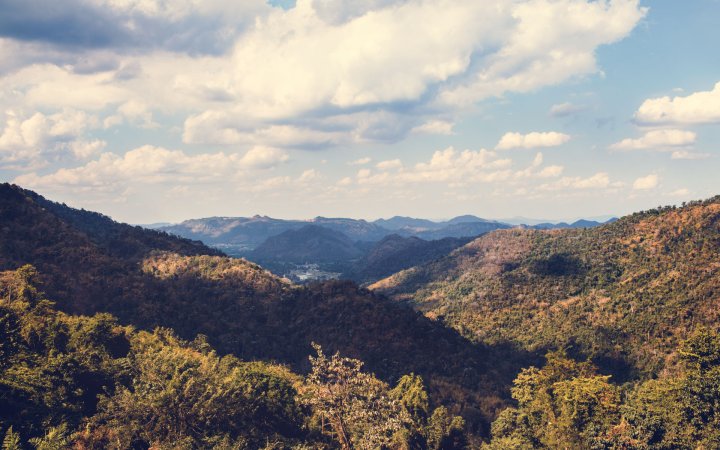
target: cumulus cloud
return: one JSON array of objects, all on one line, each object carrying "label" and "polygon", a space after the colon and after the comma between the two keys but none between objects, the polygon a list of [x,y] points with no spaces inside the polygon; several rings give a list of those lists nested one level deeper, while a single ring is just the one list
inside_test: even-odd
[{"label": "cumulus cloud", "polygon": [[655,174],[651,174],[646,176],[638,178],[634,181],[633,186],[633,190],[648,190],[653,189],[657,187],[659,183],[659,176]]},{"label": "cumulus cloud", "polygon": [[[511,159],[499,159],[496,153],[483,149],[476,151],[469,150],[457,151],[452,147],[434,152],[429,161],[418,163],[405,169],[399,160],[391,160],[376,173],[369,169],[360,169],[356,175],[357,183],[365,185],[401,185],[411,183],[430,183],[443,182],[456,183],[479,182],[506,179],[512,176],[512,171],[508,169],[512,164]],[[390,166],[397,169],[393,173],[386,171]]]},{"label": "cumulus cloud", "polygon": [[564,177],[556,181],[556,182],[544,184],[539,187],[540,190],[550,191],[565,190],[570,189],[574,190],[601,189],[611,187],[611,185],[620,186],[611,182],[609,175],[605,172],[599,172],[591,176],[584,178],[579,176],[575,177]]},{"label": "cumulus cloud", "polygon": [[[321,148],[367,142],[396,142],[411,133],[452,134],[454,125],[446,120],[469,104],[508,92],[522,92],[558,83],[570,77],[596,72],[594,52],[599,46],[623,39],[646,13],[637,0],[597,1],[581,0],[493,0],[489,2],[377,0],[358,2],[332,2],[325,0],[300,0],[289,11],[271,7],[263,0],[252,0],[232,5],[216,0],[201,2],[193,0],[69,0],[61,5],[46,0],[10,1],[0,21],[0,54],[18,62],[29,42],[44,49],[0,79],[2,92],[17,93],[17,103],[42,108],[72,107],[98,111],[113,107],[115,112],[103,120],[107,128],[126,122],[148,127],[156,124],[156,110],[185,116],[183,140],[190,144]],[[66,33],[69,24],[83,33]],[[423,33],[417,33],[417,24],[423,24]]]},{"label": "cumulus cloud", "polygon": [[635,139],[628,138],[611,145],[610,149],[617,150],[641,150],[645,149],[661,151],[665,151],[680,147],[692,146],[696,141],[697,136],[694,132],[676,129],[662,129],[660,130],[654,130],[646,132],[642,137]]},{"label": "cumulus cloud", "polygon": [[74,158],[88,158],[104,147],[105,142],[100,140],[88,140],[83,138],[86,130],[97,125],[97,118],[80,111],[69,109],[65,109],[57,113],[48,115],[38,112],[28,116],[12,110],[6,111],[4,127],[0,133],[0,167],[12,168],[16,169],[39,167],[45,165],[49,161],[54,161],[69,157]]},{"label": "cumulus cloud", "polygon": [[663,97],[645,100],[635,114],[635,120],[640,123],[647,124],[670,124],[674,123],[683,124],[720,123],[720,82],[718,82],[712,90],[693,93],[687,96]]},{"label": "cumulus cloud", "polygon": [[569,141],[571,137],[569,135],[557,132],[532,132],[527,134],[523,134],[515,132],[508,132],[501,138],[496,147],[497,150],[506,150],[518,148],[528,149],[535,148],[552,147],[561,145]]},{"label": "cumulus cloud", "polygon": [[[376,165],[380,172],[374,172],[369,169],[360,169],[356,176],[357,183],[363,185],[390,185],[397,186],[416,183],[445,183],[449,186],[457,187],[481,183],[514,183],[531,179],[555,178],[561,176],[565,167],[557,165],[543,166],[543,155],[539,152],[527,168],[520,170],[512,170],[513,161],[508,158],[502,158],[495,152],[484,149],[458,151],[451,146],[443,150],[435,151],[428,161],[418,163],[413,166],[404,166],[400,160],[385,161]],[[342,185],[348,184],[348,180],[343,180]],[[393,168],[393,172],[387,171]]]},{"label": "cumulus cloud", "polygon": [[[647,9],[639,7],[639,1],[633,0],[587,2],[571,0],[552,1],[546,0],[538,0],[518,3],[507,9],[512,18],[510,23],[500,23],[502,28],[511,29],[509,33],[503,35],[501,48],[495,53],[475,55],[478,62],[477,69],[469,74],[455,86],[444,87],[440,97],[441,102],[452,104],[467,104],[508,92],[527,92],[543,86],[556,84],[573,77],[597,72],[595,50],[598,46],[615,42],[625,37],[646,14]],[[490,9],[484,2],[478,6],[486,10]]]},{"label": "cumulus cloud", "polygon": [[350,165],[364,165],[369,163],[373,160],[369,157],[364,157],[355,160],[348,163]]},{"label": "cumulus cloud", "polygon": [[89,48],[140,48],[147,49],[164,48],[203,53],[220,53],[230,46],[235,35],[253,23],[255,16],[270,14],[273,10],[263,0],[245,0],[230,7],[222,2],[214,0],[200,2],[192,0],[66,0],[61,3],[45,0],[5,0],[3,4],[3,13],[0,17],[0,35],[22,41],[44,42],[56,47]]},{"label": "cumulus cloud", "polygon": [[390,160],[382,161],[376,164],[376,166],[379,170],[383,170],[384,171],[402,168],[403,165],[400,159],[392,159],[394,160]]},{"label": "cumulus cloud", "polygon": [[183,136],[183,142],[190,144],[243,145],[264,145],[268,146],[317,149],[337,145],[349,139],[349,134],[333,130],[326,131],[294,125],[262,125],[249,129],[247,124],[236,124],[230,115],[220,112],[206,112],[199,115],[189,117],[185,122]]},{"label": "cumulus cloud", "polygon": [[453,129],[454,125],[452,122],[440,120],[431,120],[426,122],[421,125],[414,127],[411,131],[418,134],[430,134],[447,135],[451,135],[454,133]]},{"label": "cumulus cloud", "polygon": [[210,180],[234,178],[250,169],[267,169],[287,160],[287,155],[278,149],[255,147],[243,155],[233,153],[229,154],[221,152],[215,153],[190,154],[181,151],[146,145],[119,155],[108,152],[102,154],[96,159],[78,167],[60,169],[50,174],[42,175],[31,173],[18,176],[15,180],[16,183],[33,188],[47,188],[70,187],[108,189],[135,183],[148,184],[171,183],[196,183]]},{"label": "cumulus cloud", "polygon": [[246,152],[244,156],[239,161],[241,165],[248,167],[265,169],[274,167],[281,163],[286,162],[289,158],[286,152],[275,148],[258,146],[253,148]]}]

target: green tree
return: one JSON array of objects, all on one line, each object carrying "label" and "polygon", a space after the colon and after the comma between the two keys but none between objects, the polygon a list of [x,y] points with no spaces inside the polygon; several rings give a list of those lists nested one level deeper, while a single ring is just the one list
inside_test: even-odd
[{"label": "green tree", "polygon": [[546,365],[540,369],[532,367],[522,371],[515,380],[512,394],[518,403],[518,407],[504,410],[492,425],[493,440],[487,449],[512,448],[590,449],[594,442],[606,435],[620,417],[620,394],[618,388],[608,382],[609,377],[596,375],[594,367],[587,363],[578,363],[569,358],[562,352],[552,352],[547,355]]},{"label": "green tree", "polygon": [[7,431],[4,437],[2,444],[2,450],[21,450],[21,443],[19,434],[14,432],[12,426],[10,426]]},{"label": "green tree", "polygon": [[43,437],[33,438],[28,441],[38,450],[61,450],[65,449],[69,446],[70,442],[68,434],[67,424],[64,423],[56,427],[50,427]]},{"label": "green tree", "polygon": [[313,344],[318,356],[310,357],[312,369],[306,380],[306,389],[303,396],[303,402],[311,407],[320,420],[321,431],[335,439],[343,450],[356,449],[379,449],[390,445],[395,434],[399,432],[410,419],[409,415],[398,400],[392,398],[387,385],[370,374],[362,372],[362,361],[340,357],[337,353],[327,359],[319,345]]}]

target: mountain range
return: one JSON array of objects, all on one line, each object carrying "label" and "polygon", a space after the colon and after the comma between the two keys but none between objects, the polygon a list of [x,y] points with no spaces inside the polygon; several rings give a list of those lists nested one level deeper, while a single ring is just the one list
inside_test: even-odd
[{"label": "mountain range", "polygon": [[[137,446],[231,447],[228,438],[251,448],[266,444],[271,436],[287,448],[302,442],[314,448],[342,448],[320,423],[323,399],[307,400],[326,391],[317,364],[332,364],[321,354],[308,361],[314,342],[327,352],[355,358],[372,377],[354,386],[376,386],[377,399],[398,394],[406,415],[403,443],[387,447],[399,449],[418,441],[418,448],[683,448],[716,448],[720,444],[717,384],[720,365],[720,197],[640,212],[597,227],[542,230],[521,227],[498,229],[473,238],[428,241],[396,234],[385,237],[360,256],[357,241],[328,227],[286,230],[270,253],[308,251],[294,248],[297,240],[312,242],[319,233],[355,258],[357,279],[373,280],[366,290],[347,280],[296,285],[245,259],[231,258],[205,244],[159,231],[117,223],[102,214],[69,208],[12,184],[0,184],[0,297],[0,430],[14,440],[13,428],[36,441],[59,436],[79,448],[107,448],[129,429]],[[382,417],[380,423],[392,424],[392,405],[376,406],[346,416],[355,430],[367,430],[363,417]],[[354,360],[336,360],[345,372],[356,366]],[[357,406],[371,398],[354,391]],[[221,410],[245,414],[224,418]]]},{"label": "mountain range", "polygon": [[[153,228],[187,238],[201,240],[207,244],[221,248],[232,254],[243,255],[257,247],[269,238],[287,231],[300,229],[308,225],[313,225],[344,233],[352,241],[377,242],[391,234],[396,234],[406,237],[413,236],[428,240],[441,239],[447,237],[473,237],[492,230],[514,227],[507,223],[487,220],[471,215],[459,216],[449,220],[436,222],[424,219],[396,216],[389,219],[381,219],[371,222],[360,219],[318,217],[307,220],[288,220],[256,215],[252,217],[215,217],[187,220],[178,224],[155,226]],[[560,228],[594,227],[602,222],[586,220],[580,220],[571,224],[565,223],[543,223],[531,226],[545,229]]]},{"label": "mountain range", "polygon": [[281,362],[300,372],[307,371],[312,342],[321,344],[324,349],[362,360],[368,369],[384,380],[396,382],[403,374],[412,372],[423,377],[428,386],[431,404],[444,405],[453,413],[463,415],[472,434],[487,434],[489,422],[509,397],[505,388],[520,366],[537,359],[533,355],[473,344],[454,331],[406,306],[376,295],[349,282],[336,281],[305,286],[294,285],[243,259],[228,258],[216,249],[159,231],[117,223],[105,216],[52,202],[35,193],[3,183],[0,188],[0,271],[14,270],[29,263],[38,270],[38,283],[61,311],[71,314],[113,313],[122,323],[149,330],[159,327],[170,328],[182,338],[190,340],[201,334],[221,354],[231,354],[244,359]]},{"label": "mountain range", "polygon": [[[186,238],[200,240],[232,256],[246,258],[259,264],[277,274],[299,281],[295,274],[300,266],[317,268],[316,272],[304,272],[302,278],[311,280],[318,277],[341,277],[360,282],[377,281],[369,275],[375,273],[389,276],[388,268],[398,271],[426,262],[428,256],[441,257],[440,249],[452,250],[470,237],[476,237],[494,230],[512,228],[509,224],[487,220],[471,215],[465,215],[441,222],[400,216],[368,222],[363,220],[319,217],[309,220],[284,220],[261,216],[246,218],[217,217],[189,220],[176,225],[158,227],[160,230]],[[539,229],[593,227],[598,226],[600,222],[581,220],[571,224],[563,223],[556,224],[544,223],[531,227]],[[385,270],[372,267],[375,263],[387,265]],[[390,245],[384,240],[391,236],[396,245]],[[399,238],[406,239],[405,245],[399,245]]]}]

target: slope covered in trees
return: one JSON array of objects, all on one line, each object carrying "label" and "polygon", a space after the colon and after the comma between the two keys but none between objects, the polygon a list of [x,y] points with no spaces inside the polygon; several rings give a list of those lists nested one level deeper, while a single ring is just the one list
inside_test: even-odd
[{"label": "slope covered in trees", "polygon": [[666,207],[627,216],[614,223],[591,229],[542,231],[528,230],[509,230],[493,232],[479,238],[440,260],[398,273],[371,286],[374,290],[412,303],[429,317],[440,318],[470,339],[487,343],[507,343],[529,351],[566,347],[573,356],[589,357],[605,370],[622,377],[652,376],[675,364],[677,343],[701,324],[716,329],[720,324],[720,197],[693,203],[680,208]]},{"label": "slope covered in trees", "polygon": [[106,312],[93,316],[70,316],[57,311],[36,286],[37,271],[30,265],[14,271],[0,272],[0,435],[3,439],[3,449],[48,449],[209,448],[218,449],[345,448],[462,448],[465,442],[463,419],[449,415],[443,407],[431,410],[421,377],[404,375],[394,388],[362,370],[362,362],[337,355],[327,358],[318,345],[310,374],[305,378],[280,365],[243,361],[232,355],[220,357],[202,336],[186,342],[166,328],[137,332],[131,327],[121,325]]},{"label": "slope covered in trees", "polygon": [[5,185],[1,206],[0,270],[12,270],[30,263],[38,269],[40,285],[61,311],[72,314],[112,313],[121,323],[149,330],[159,326],[173,329],[181,339],[192,340],[201,333],[221,355],[231,354],[244,359],[274,361],[287,364],[301,373],[309,370],[307,356],[312,350],[310,343],[316,342],[331,352],[339,351],[344,355],[364,361],[367,368],[386,382],[395,383],[402,375],[412,372],[423,377],[428,388],[431,406],[446,405],[451,413],[465,416],[468,430],[477,434],[485,433],[497,411],[505,406],[509,396],[508,386],[520,368],[536,360],[532,355],[473,344],[453,330],[387,298],[375,295],[348,282],[333,282],[300,287],[286,281],[245,260],[217,256],[215,251],[200,244],[149,231],[148,235],[160,241],[156,248],[143,244],[131,252],[117,252],[129,233],[131,242],[147,242],[143,230],[114,223],[106,218],[100,218],[119,230],[119,236],[110,244],[91,226],[83,222],[87,213],[49,202],[27,191]]},{"label": "slope covered in trees", "polygon": [[472,238],[446,238],[432,241],[428,241],[415,237],[404,237],[394,234],[386,237],[371,248],[369,252],[353,265],[351,269],[342,275],[359,283],[372,282],[383,278],[401,270],[438,259],[448,254],[453,250],[467,243]]}]

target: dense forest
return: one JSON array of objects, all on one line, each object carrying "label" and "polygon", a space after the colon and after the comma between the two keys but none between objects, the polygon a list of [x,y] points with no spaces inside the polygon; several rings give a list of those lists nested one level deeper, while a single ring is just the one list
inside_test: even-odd
[{"label": "dense forest", "polygon": [[449,255],[394,275],[366,289],[344,280],[297,286],[245,260],[230,258],[198,242],[117,223],[104,216],[54,203],[16,186],[0,185],[0,435],[4,448],[147,448],[534,449],[720,449],[720,337],[719,332],[720,198],[635,214],[598,228],[544,231],[517,229],[495,231],[466,244]]},{"label": "dense forest", "polygon": [[676,348],[696,327],[703,325],[717,330],[720,324],[720,197],[679,207],[665,207],[630,215],[614,223],[591,229],[540,231],[518,229],[497,231],[481,237],[439,260],[398,273],[370,287],[376,291],[410,303],[428,316],[441,320],[472,340],[488,344],[505,343],[530,351],[566,348],[573,357],[588,358],[605,370],[623,379],[653,377],[678,363]]},{"label": "dense forest", "polygon": [[245,362],[232,355],[219,356],[201,334],[191,341],[182,340],[169,328],[157,328],[150,332],[119,325],[112,315],[73,316],[58,312],[37,288],[37,271],[29,265],[14,271],[0,273],[0,428],[3,435],[3,449],[37,448],[42,449],[212,448],[216,449],[301,448],[462,448],[465,443],[463,418],[450,415],[444,407],[430,409],[422,378],[413,374],[401,377],[394,388],[364,371],[362,362],[337,355],[326,356],[317,344],[308,375],[303,377],[280,365],[257,362]]},{"label": "dense forest", "polygon": [[476,345],[452,330],[404,305],[374,294],[349,282],[338,281],[296,286],[247,261],[216,255],[218,251],[153,230],[146,237],[142,229],[116,223],[98,214],[76,210],[50,202],[36,194],[4,184],[0,203],[3,225],[0,229],[0,270],[13,270],[26,264],[36,266],[41,287],[64,313],[90,315],[103,312],[114,314],[121,323],[148,330],[160,327],[172,329],[182,339],[191,341],[201,333],[220,355],[232,355],[247,360],[260,360],[285,364],[298,373],[310,371],[308,356],[313,350],[311,343],[318,343],[330,354],[338,351],[344,356],[362,360],[366,368],[385,382],[394,384],[405,374],[414,373],[424,379],[431,407],[445,406],[451,415],[463,415],[470,438],[487,435],[491,421],[511,400],[508,386],[521,368],[539,360],[537,356],[499,346]]}]

